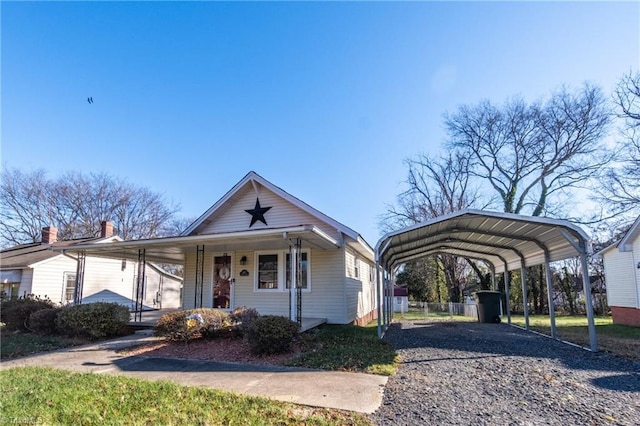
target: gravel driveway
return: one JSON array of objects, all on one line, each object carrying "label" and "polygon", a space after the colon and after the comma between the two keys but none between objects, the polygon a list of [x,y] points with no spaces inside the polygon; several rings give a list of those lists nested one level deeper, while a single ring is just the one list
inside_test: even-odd
[{"label": "gravel driveway", "polygon": [[401,365],[396,375],[390,378],[385,388],[382,406],[371,417],[379,425],[635,425],[640,425],[640,363],[601,353],[594,353],[503,324],[492,324],[417,321],[393,323],[385,337],[397,350],[401,358]]}]

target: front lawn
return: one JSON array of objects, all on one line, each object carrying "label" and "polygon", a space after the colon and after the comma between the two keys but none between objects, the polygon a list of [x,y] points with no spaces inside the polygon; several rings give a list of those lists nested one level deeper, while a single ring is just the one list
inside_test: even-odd
[{"label": "front lawn", "polygon": [[383,375],[393,375],[397,368],[397,356],[392,346],[377,337],[377,322],[374,321],[365,327],[342,325],[323,325],[317,329],[306,332],[301,335],[303,342],[303,352],[288,362],[288,365],[331,370],[360,372]]},{"label": "front lawn", "polygon": [[[634,359],[640,359],[640,327],[635,327],[613,324],[611,317],[594,317],[599,350],[604,351]],[[586,347],[590,346],[587,320],[586,316],[576,316],[556,315],[556,322],[557,335],[560,339]],[[549,315],[529,315],[529,321],[531,329],[547,335],[551,334]],[[524,316],[512,315],[512,323],[521,327],[525,326]]]},{"label": "front lawn", "polygon": [[248,397],[211,389],[181,386],[170,382],[150,382],[131,378],[92,374],[83,374],[38,367],[5,369],[0,375],[0,387],[2,391],[2,419],[8,423],[25,424],[68,424],[99,425],[108,424],[147,425],[151,424],[164,425],[198,424],[208,425],[372,425],[364,415],[337,410],[311,408],[255,397]]},{"label": "front lawn", "polygon": [[87,343],[87,341],[82,339],[65,337],[66,336],[43,336],[33,333],[3,333],[0,340],[0,358],[5,359],[28,355],[40,352],[44,352]]}]

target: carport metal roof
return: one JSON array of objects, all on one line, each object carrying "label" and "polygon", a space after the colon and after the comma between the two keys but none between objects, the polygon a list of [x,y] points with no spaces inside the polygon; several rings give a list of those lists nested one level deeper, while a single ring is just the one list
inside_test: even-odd
[{"label": "carport metal roof", "polygon": [[380,264],[389,270],[398,265],[415,259],[441,253],[446,253],[476,259],[483,259],[494,265],[496,273],[510,270],[519,269],[524,261],[525,267],[556,261],[589,253],[591,249],[589,238],[580,227],[565,221],[540,217],[532,217],[513,214],[467,209],[430,220],[387,234],[381,238],[376,247],[376,253]]},{"label": "carport metal roof", "polygon": [[[378,274],[378,333],[382,335],[382,320],[387,327],[393,314],[391,301],[393,276],[392,271],[396,266],[416,259],[439,254],[450,254],[477,260],[484,260],[490,264],[494,274],[521,268],[523,278],[527,267],[541,264],[545,265],[549,306],[553,306],[552,287],[549,263],[577,256],[581,258],[583,281],[591,346],[592,351],[598,350],[591,300],[587,255],[591,253],[591,243],[586,233],[578,226],[562,220],[505,213],[468,209],[445,215],[387,234],[380,239],[376,246],[376,261],[380,268]],[[550,308],[550,317],[552,337],[556,338],[554,310]],[[525,295],[525,328],[529,329],[527,304]],[[383,280],[381,269],[387,272],[389,280]],[[508,281],[505,273],[505,288],[508,296]],[[507,301],[507,314],[510,322],[509,306]],[[523,287],[523,295],[527,294]]]}]

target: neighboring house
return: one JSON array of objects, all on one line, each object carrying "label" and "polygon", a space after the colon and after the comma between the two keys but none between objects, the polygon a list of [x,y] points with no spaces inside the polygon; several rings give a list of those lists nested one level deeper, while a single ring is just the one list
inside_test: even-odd
[{"label": "neighboring house", "polygon": [[317,210],[268,181],[254,172],[250,172],[178,237],[116,242],[98,247],[85,244],[79,244],[66,252],[112,257],[126,252],[130,260],[140,256],[160,262],[184,265],[183,308],[205,307],[229,310],[242,306],[255,308],[263,315],[269,314],[285,316],[302,323],[303,319],[339,324],[357,323],[363,324],[377,317],[376,282],[374,251],[358,233]]},{"label": "neighboring house", "polygon": [[394,286],[394,312],[399,312],[403,313],[408,312],[409,303],[408,302],[408,290],[406,287]]},{"label": "neighboring house", "polygon": [[[42,242],[20,245],[0,251],[0,270],[3,298],[15,298],[30,294],[48,298],[55,303],[70,304],[74,302],[77,269],[78,263],[76,258],[70,255],[63,254],[58,250],[77,244],[103,244],[123,240],[112,235],[113,227],[110,222],[102,222],[101,237],[68,241],[58,241],[56,227],[44,227]],[[121,259],[110,259],[88,256],[85,260],[85,270],[82,303],[99,302],[117,302],[132,309],[135,302],[135,285],[137,281],[137,262]],[[148,263],[145,269],[145,287],[143,304],[145,309],[164,308],[180,308],[181,279],[165,272],[155,265]]]},{"label": "neighboring house", "polygon": [[606,282],[607,300],[612,312],[613,323],[640,326],[640,215],[621,240],[597,253],[603,257]]}]

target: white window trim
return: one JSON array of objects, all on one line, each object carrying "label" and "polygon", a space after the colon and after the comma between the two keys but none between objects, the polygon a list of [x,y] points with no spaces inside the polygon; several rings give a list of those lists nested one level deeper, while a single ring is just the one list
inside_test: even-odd
[{"label": "white window trim", "polygon": [[[287,293],[291,290],[286,287],[286,280],[285,276],[286,272],[286,257],[290,252],[287,250],[263,250],[254,252],[254,292],[278,293]],[[271,289],[262,289],[258,287],[259,274],[258,273],[260,255],[278,255],[278,270],[277,288]],[[305,293],[311,293],[311,250],[305,249],[299,252],[307,254],[307,288],[303,288],[301,291]]]},{"label": "white window trim", "polygon": [[67,299],[67,289],[68,277],[70,276],[74,276],[74,296],[75,294],[75,290],[76,272],[74,271],[65,271],[63,274],[63,285],[62,304],[66,304],[74,302],[74,298],[72,297],[71,299]]},{"label": "white window trim", "polygon": [[[283,281],[284,261],[283,251],[273,250],[266,250],[264,251],[256,251],[254,254],[254,292],[268,292],[266,293],[282,292],[282,288],[284,287]],[[278,275],[277,280],[277,287],[272,289],[263,289],[258,287],[259,282],[259,255],[278,255],[278,262],[277,271]]]}]

